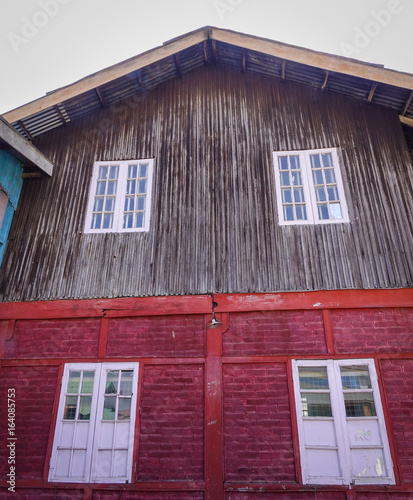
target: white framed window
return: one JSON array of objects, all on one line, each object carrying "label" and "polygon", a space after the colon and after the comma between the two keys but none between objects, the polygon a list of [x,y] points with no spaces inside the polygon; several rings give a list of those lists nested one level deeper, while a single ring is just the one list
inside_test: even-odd
[{"label": "white framed window", "polygon": [[153,160],[146,160],[98,162],[94,163],[86,217],[85,228],[85,233],[124,232],[149,231],[153,169]]},{"label": "white framed window", "polygon": [[138,363],[71,363],[65,365],[62,384],[49,472],[49,481],[54,482],[103,483],[122,483],[131,482],[135,420],[137,397]]},{"label": "white framed window", "polygon": [[302,151],[273,152],[279,221],[282,225],[341,223],[349,221],[338,157],[336,148]]},{"label": "white framed window", "polygon": [[293,360],[292,364],[303,482],[308,484],[395,484],[393,469],[374,361],[370,359],[352,359],[350,360]]}]

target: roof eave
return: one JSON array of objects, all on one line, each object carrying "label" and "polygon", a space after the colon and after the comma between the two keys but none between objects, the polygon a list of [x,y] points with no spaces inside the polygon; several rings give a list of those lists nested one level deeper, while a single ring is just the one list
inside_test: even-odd
[{"label": "roof eave", "polygon": [[0,116],[0,139],[7,145],[6,150],[10,151],[12,155],[16,157],[25,166],[35,167],[51,177],[53,170],[53,164],[36,148],[29,142],[20,135]]}]

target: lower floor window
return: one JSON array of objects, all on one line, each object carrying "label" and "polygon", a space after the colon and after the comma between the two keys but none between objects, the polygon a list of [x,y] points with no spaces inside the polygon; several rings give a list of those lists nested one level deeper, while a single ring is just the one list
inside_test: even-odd
[{"label": "lower floor window", "polygon": [[304,484],[395,484],[393,468],[374,363],[373,359],[353,359],[351,360],[307,360],[293,361],[293,373],[299,437],[302,474]]},{"label": "lower floor window", "polygon": [[138,374],[138,363],[72,363],[65,364],[49,473],[49,480],[55,482],[100,482],[122,483],[131,482]]}]

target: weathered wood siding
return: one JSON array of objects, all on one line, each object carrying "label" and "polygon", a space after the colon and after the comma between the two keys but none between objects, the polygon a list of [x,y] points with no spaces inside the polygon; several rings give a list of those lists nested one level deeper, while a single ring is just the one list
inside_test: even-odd
[{"label": "weathered wood siding", "polygon": [[[45,299],[275,291],[353,288],[409,287],[413,285],[413,168],[397,114],[390,110],[304,87],[213,66],[208,66],[159,86],[155,90],[90,115],[38,138],[35,145],[56,164],[53,178],[26,180],[1,270],[0,297],[6,301]],[[338,147],[342,158],[342,169],[351,223],[311,226],[278,226],[272,154],[274,150]],[[155,158],[151,229],[148,233],[108,234],[82,234],[90,179],[94,160]]]}]

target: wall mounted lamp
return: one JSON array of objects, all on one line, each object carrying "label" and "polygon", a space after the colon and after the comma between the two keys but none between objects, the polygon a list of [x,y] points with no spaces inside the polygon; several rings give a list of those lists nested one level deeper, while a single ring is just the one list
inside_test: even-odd
[{"label": "wall mounted lamp", "polygon": [[212,329],[212,328],[216,328],[220,326],[222,326],[222,322],[217,319],[215,315],[214,309],[218,304],[215,302],[213,302],[212,305],[212,318],[210,322],[208,323],[207,328]]}]

